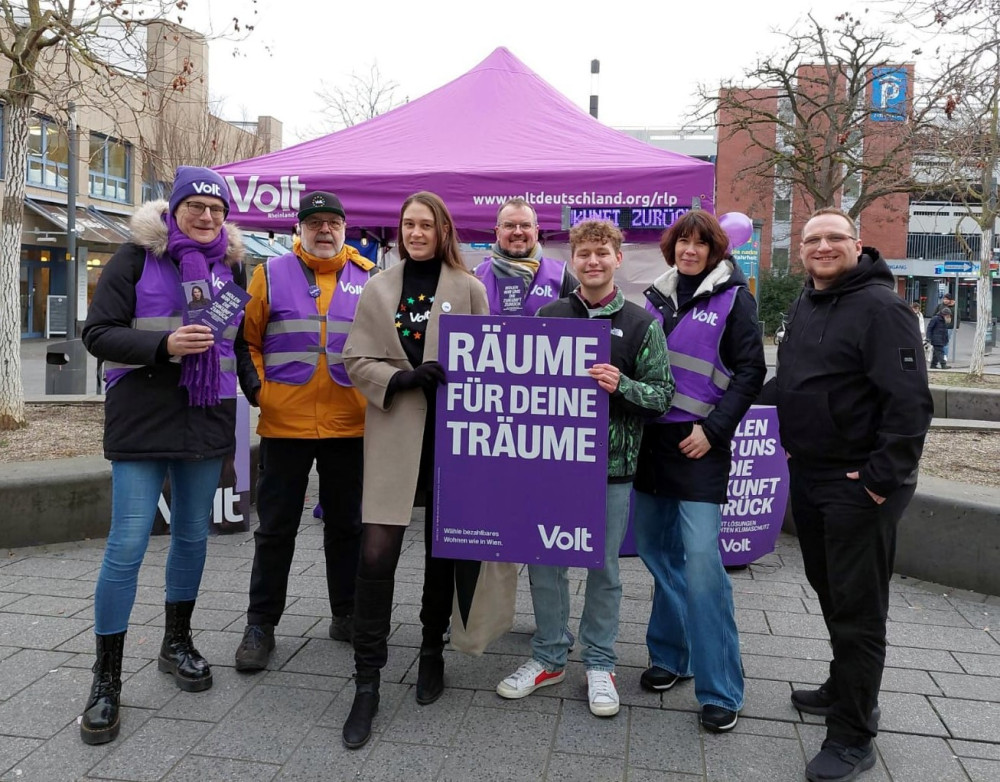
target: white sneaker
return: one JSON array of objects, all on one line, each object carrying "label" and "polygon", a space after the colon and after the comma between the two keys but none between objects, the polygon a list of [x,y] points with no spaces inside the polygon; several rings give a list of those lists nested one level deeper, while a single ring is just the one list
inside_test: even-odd
[{"label": "white sneaker", "polygon": [[508,699],[517,699],[525,697],[540,687],[556,684],[562,681],[565,675],[565,670],[554,672],[547,671],[543,665],[536,660],[532,659],[523,664],[512,674],[500,682],[496,689],[497,694]]},{"label": "white sneaker", "polygon": [[614,673],[596,670],[587,670],[589,707],[591,712],[596,716],[607,717],[616,715],[619,711],[620,705],[619,697],[616,687]]}]

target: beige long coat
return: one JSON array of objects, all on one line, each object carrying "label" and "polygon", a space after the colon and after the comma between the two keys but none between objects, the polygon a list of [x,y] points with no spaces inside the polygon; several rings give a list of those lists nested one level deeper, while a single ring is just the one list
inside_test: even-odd
[{"label": "beige long coat", "polygon": [[[404,264],[414,261],[404,261],[373,277],[364,287],[343,354],[345,367],[354,385],[368,400],[364,439],[365,462],[362,513],[362,522],[408,526],[417,484],[427,402],[423,390],[398,391],[386,406],[385,396],[390,378],[398,371],[414,369],[400,343],[395,326],[395,317],[402,293]],[[424,361],[437,360],[439,318],[442,313],[488,315],[489,307],[485,287],[471,274],[443,264],[425,335]]]}]

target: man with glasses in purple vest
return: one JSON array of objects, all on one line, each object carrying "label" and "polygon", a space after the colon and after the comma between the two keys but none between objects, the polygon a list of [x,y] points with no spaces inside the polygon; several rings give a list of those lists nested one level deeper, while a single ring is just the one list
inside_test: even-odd
[{"label": "man with glasses in purple vest", "polygon": [[258,525],[245,632],[235,656],[237,671],[263,670],[275,645],[274,633],[285,606],[288,580],[310,472],[315,462],[319,478],[319,499],[324,511],[324,545],[327,585],[332,614],[329,636],[339,641],[352,639],[354,593],[360,542],[365,399],[352,385],[340,356],[363,288],[375,270],[374,265],[345,243],[346,214],[336,194],[315,191],[304,196],[298,213],[299,235],[294,238],[292,251],[256,268],[247,291],[253,296],[246,308],[243,336],[249,351],[241,351],[240,382],[250,403],[259,406],[260,470],[257,497]]},{"label": "man with glasses in purple vest", "polygon": [[579,283],[567,269],[566,262],[542,257],[541,247],[538,243],[539,231],[536,214],[526,200],[518,197],[509,199],[498,209],[496,230],[497,241],[492,248],[492,255],[477,266],[474,273],[486,287],[491,314],[533,316],[541,306],[571,294]]}]

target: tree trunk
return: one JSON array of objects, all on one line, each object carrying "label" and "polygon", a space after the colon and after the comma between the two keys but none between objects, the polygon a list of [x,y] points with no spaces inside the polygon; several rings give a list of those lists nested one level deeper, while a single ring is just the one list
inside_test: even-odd
[{"label": "tree trunk", "polygon": [[970,376],[982,378],[984,372],[985,354],[985,340],[986,332],[992,318],[992,289],[990,271],[990,265],[992,258],[994,239],[994,232],[991,228],[983,229],[980,253],[980,267],[977,283],[976,293],[977,301],[977,318],[969,372]]},{"label": "tree trunk", "polygon": [[4,172],[6,182],[0,215],[0,369],[0,430],[20,428],[26,425],[20,347],[20,262],[28,136],[31,97],[18,97],[5,106],[7,141],[4,159]]}]

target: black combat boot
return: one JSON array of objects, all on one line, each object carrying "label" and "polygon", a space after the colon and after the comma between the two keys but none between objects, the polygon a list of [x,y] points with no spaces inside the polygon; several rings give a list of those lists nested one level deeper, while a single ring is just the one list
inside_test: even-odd
[{"label": "black combat boot", "polygon": [[124,641],[126,632],[109,635],[96,635],[96,660],[92,670],[94,674],[90,695],[83,715],[80,729],[82,742],[93,745],[111,742],[118,736],[120,727],[119,716],[120,707],[121,675]]},{"label": "black combat boot", "polygon": [[172,675],[181,691],[197,692],[209,689],[212,685],[212,673],[208,662],[202,657],[193,644],[190,622],[196,601],[165,603],[166,614],[165,631],[158,661],[158,670]]}]

